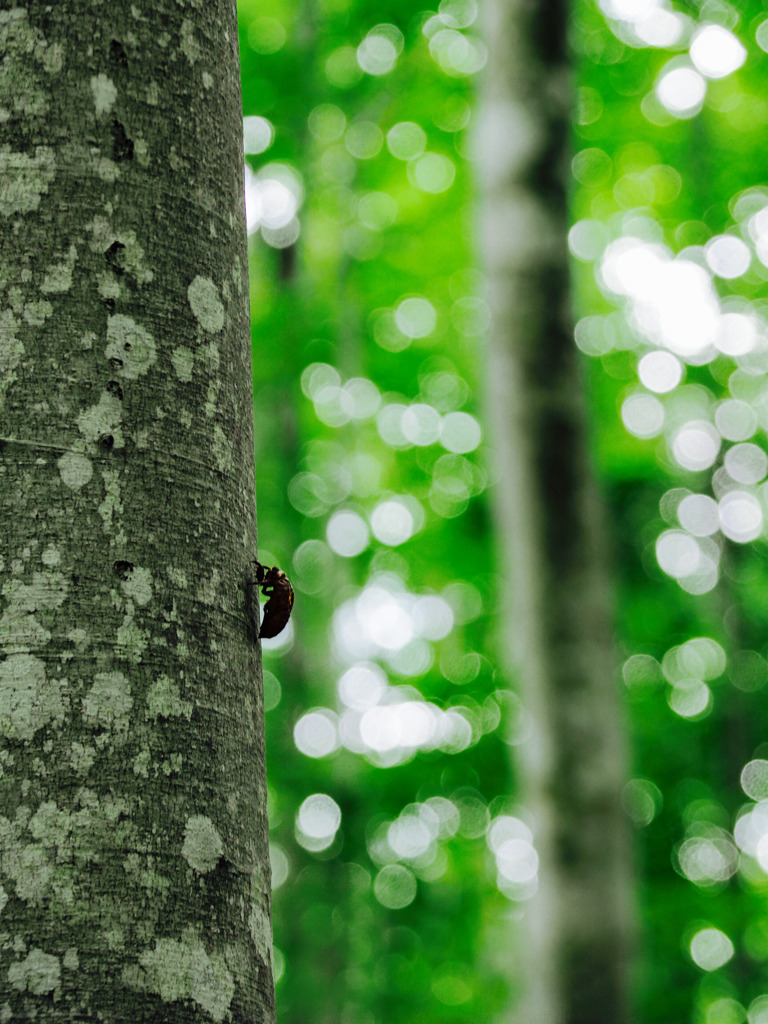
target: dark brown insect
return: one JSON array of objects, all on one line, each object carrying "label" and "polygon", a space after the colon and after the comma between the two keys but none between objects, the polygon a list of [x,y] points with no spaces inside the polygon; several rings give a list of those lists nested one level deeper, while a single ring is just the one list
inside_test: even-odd
[{"label": "dark brown insect", "polygon": [[263,594],[267,597],[260,628],[260,638],[272,638],[279,634],[286,626],[290,617],[294,601],[294,593],[292,585],[284,572],[276,566],[270,568],[266,567],[256,560],[252,560],[256,568],[256,579],[251,582],[261,588]]}]

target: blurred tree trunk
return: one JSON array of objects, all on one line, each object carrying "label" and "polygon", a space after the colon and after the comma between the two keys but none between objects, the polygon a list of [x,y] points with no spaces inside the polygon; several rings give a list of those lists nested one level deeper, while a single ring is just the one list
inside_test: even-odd
[{"label": "blurred tree trunk", "polygon": [[483,6],[490,55],[480,101],[477,160],[483,192],[482,239],[494,324],[491,344],[489,398],[496,473],[496,515],[503,567],[502,622],[506,624],[503,641],[508,667],[531,723],[527,739],[514,748],[521,799],[532,816],[540,863],[538,895],[524,904],[516,972],[521,995],[504,1019],[515,1024],[619,1024],[627,1019],[627,978],[633,930],[631,853],[620,798],[625,778],[625,732],[615,678],[611,584],[600,498],[590,462],[583,384],[569,316],[566,231],[570,74],[566,46],[567,4],[540,0],[488,0]]},{"label": "blurred tree trunk", "polygon": [[0,10],[0,352],[0,903],[5,940],[0,944],[0,1016],[3,1020],[141,1022],[269,1022],[274,1020],[260,655],[254,629],[255,596],[248,583],[255,542],[252,406],[239,69],[234,0],[181,5],[174,0],[62,1]]}]

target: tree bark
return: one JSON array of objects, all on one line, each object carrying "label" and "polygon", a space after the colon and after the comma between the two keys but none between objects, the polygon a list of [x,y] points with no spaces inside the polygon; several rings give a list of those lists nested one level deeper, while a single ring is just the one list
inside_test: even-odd
[{"label": "tree bark", "polygon": [[627,1019],[627,975],[632,943],[631,855],[620,800],[625,774],[625,733],[615,675],[610,574],[600,498],[590,460],[583,385],[568,310],[567,202],[565,184],[568,162],[569,72],[566,43],[567,4],[540,0],[490,0],[483,6],[490,55],[481,93],[477,161],[483,193],[482,240],[493,319],[488,396],[496,473],[495,508],[502,566],[502,648],[529,722],[529,738],[513,748],[522,801],[532,815],[539,862],[539,892],[526,904],[516,971],[521,996],[503,1019],[540,1024],[620,1024]]},{"label": "tree bark", "polygon": [[239,68],[234,0],[180,3],[176,0],[59,0],[57,4],[23,3],[0,11],[0,652],[0,1017],[4,1020],[139,1022],[269,1022],[274,1019],[261,674],[249,560],[256,556],[251,372]]}]

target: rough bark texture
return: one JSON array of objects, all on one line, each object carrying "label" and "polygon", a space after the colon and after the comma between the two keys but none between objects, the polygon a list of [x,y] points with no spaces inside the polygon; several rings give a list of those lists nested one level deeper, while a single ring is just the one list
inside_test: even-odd
[{"label": "rough bark texture", "polygon": [[0,1020],[125,1022],[268,1022],[274,1020],[260,664],[249,560],[256,555],[250,352],[238,54],[234,0],[61,0],[30,3],[0,9],[0,954]]},{"label": "rough bark texture", "polygon": [[496,512],[504,569],[504,621],[510,624],[502,641],[512,675],[530,719],[530,735],[515,751],[524,802],[532,814],[540,862],[538,895],[524,906],[523,939],[516,968],[523,994],[504,1020],[540,1024],[620,1024],[627,1019],[626,992],[632,928],[630,851],[620,801],[625,769],[624,730],[615,678],[610,582],[599,496],[590,462],[581,376],[569,318],[565,185],[568,143],[569,82],[566,44],[567,4],[548,0],[485,0],[486,36],[491,51],[482,94],[477,160],[483,188],[483,244],[494,324],[490,358],[489,400],[497,473]]}]

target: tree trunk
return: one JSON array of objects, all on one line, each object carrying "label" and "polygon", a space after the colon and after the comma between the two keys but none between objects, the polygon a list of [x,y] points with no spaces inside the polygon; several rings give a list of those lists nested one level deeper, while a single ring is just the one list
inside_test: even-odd
[{"label": "tree trunk", "polygon": [[261,675],[249,561],[256,554],[248,288],[238,51],[234,0],[181,4],[174,0],[63,0],[0,10],[0,566],[0,1016],[3,1020],[141,1022],[274,1020]]},{"label": "tree trunk", "polygon": [[610,580],[599,496],[589,458],[583,386],[568,313],[567,213],[566,190],[569,96],[565,4],[531,0],[489,0],[484,6],[490,55],[481,98],[477,161],[483,189],[483,245],[494,323],[490,356],[490,418],[498,484],[494,490],[503,569],[502,621],[507,624],[501,645],[531,724],[528,738],[515,748],[521,798],[532,815],[539,862],[539,889],[524,908],[523,940],[515,970],[523,994],[504,1019],[524,1024],[620,1024],[627,1019],[626,991],[632,929],[630,851],[620,800],[625,770],[624,732],[614,662]]}]

